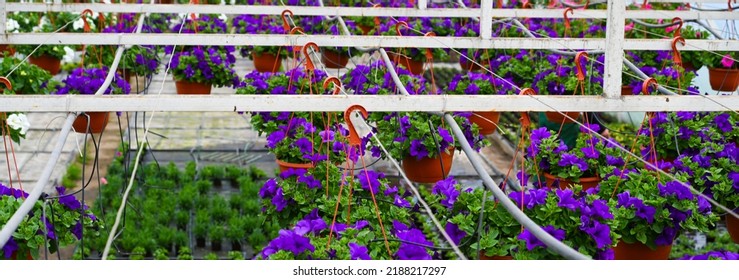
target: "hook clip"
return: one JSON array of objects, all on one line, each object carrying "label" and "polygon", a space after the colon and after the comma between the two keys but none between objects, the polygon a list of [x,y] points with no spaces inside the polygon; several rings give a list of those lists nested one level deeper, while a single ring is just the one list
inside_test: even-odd
[{"label": "hook clip", "polygon": [[91,30],[91,28],[87,20],[87,16],[88,14],[91,18],[93,15],[93,13],[91,9],[86,9],[82,11],[81,16],[81,17],[83,21],[83,31],[86,32],[90,32]]},{"label": "hook clip", "polygon": [[316,52],[320,51],[320,49],[316,43],[312,42],[308,42],[302,49],[302,51],[305,57],[306,61],[306,69],[310,71],[311,71],[315,70],[315,66],[311,59],[309,53],[308,55],[308,50],[309,48],[313,48],[314,52]]},{"label": "hook clip", "polygon": [[368,113],[364,107],[360,105],[356,104],[350,106],[344,113],[344,118],[349,130],[349,137],[348,135],[349,144],[353,146],[361,146],[361,140],[358,133],[357,133],[356,129],[351,120],[351,113],[358,110],[365,119],[368,117]]},{"label": "hook clip", "polygon": [[682,60],[681,55],[678,49],[677,48],[677,43],[680,42],[684,47],[686,43],[686,42],[684,38],[682,36],[678,36],[674,38],[673,38],[671,46],[672,46],[673,54],[673,60],[676,64],[681,65],[682,65]]},{"label": "hook clip", "polygon": [[574,15],[574,13],[573,8],[569,7],[568,8],[564,10],[564,19],[565,29],[568,30],[569,30],[571,26],[569,17],[568,16],[568,12],[573,15]]},{"label": "hook clip", "polygon": [[334,87],[333,89],[333,93],[334,95],[338,95],[340,92],[342,86],[342,82],[335,76],[331,76],[325,79],[323,83],[323,87],[324,89],[328,89],[330,83],[333,83]]},{"label": "hook clip", "polygon": [[0,82],[5,85],[8,90],[12,90],[13,89],[12,84],[7,77],[2,76],[1,78],[0,76]]},{"label": "hook clip", "polygon": [[648,91],[650,86],[658,86],[657,80],[652,77],[647,78],[642,85],[642,93],[645,95],[649,95],[649,93]]},{"label": "hook clip", "polygon": [[[531,120],[528,112],[521,112],[520,115],[521,115],[520,120],[522,128],[523,129],[528,129],[531,125]],[[536,95],[536,92],[531,88],[523,88],[519,93],[519,95]]]},{"label": "hook clip", "polygon": [[581,59],[584,55],[585,58],[589,58],[586,52],[582,51],[576,54],[575,58],[576,72],[577,78],[580,82],[585,80],[585,73],[582,67],[581,63]]},{"label": "hook clip", "polygon": [[292,16],[294,15],[292,11],[288,9],[286,9],[282,11],[281,16],[283,23],[283,27],[286,32],[290,31],[291,30],[290,25],[288,22],[286,18],[286,14],[289,14],[290,17],[294,17]]},{"label": "hook clip", "polygon": [[407,22],[403,21],[400,21],[395,24],[395,29],[398,36],[402,36],[401,32],[400,31],[400,26],[404,26],[404,27],[408,28],[408,26]]},{"label": "hook clip", "polygon": [[683,21],[680,17],[676,17],[672,19],[672,23],[674,24],[674,23],[679,21],[679,25],[678,26],[674,31],[673,37],[677,37],[681,36],[681,30],[683,25]]},{"label": "hook clip", "polygon": [[[433,54],[432,49],[426,49],[425,52],[425,56],[428,62],[433,60]],[[432,31],[431,31],[424,34],[424,37],[432,37],[437,35]]]}]

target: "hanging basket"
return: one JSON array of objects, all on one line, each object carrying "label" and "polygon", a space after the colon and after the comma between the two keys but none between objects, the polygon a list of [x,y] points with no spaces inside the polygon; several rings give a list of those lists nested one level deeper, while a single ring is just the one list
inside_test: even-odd
[{"label": "hanging basket", "polygon": [[211,84],[193,82],[183,81],[175,81],[176,89],[178,94],[206,94],[206,95],[211,93],[211,88],[212,88]]},{"label": "hanging basket", "polygon": [[349,56],[334,51],[328,50],[323,50],[321,53],[321,60],[323,64],[324,64],[326,68],[335,69],[341,69],[345,68],[349,60]]},{"label": "hanging basket", "polygon": [[563,179],[548,173],[543,173],[546,183],[547,188],[553,188],[558,187],[561,189],[565,189],[570,187],[575,184],[581,185],[583,191],[596,187],[602,180],[600,177],[588,177],[580,178],[578,183],[568,179]]},{"label": "hanging basket", "polygon": [[276,161],[278,165],[279,169],[281,173],[286,171],[290,169],[297,169],[308,170],[313,168],[314,167],[312,163],[290,163],[282,161],[278,159]]},{"label": "hanging basket", "polygon": [[419,75],[423,73],[423,70],[424,62],[422,61],[413,60],[404,56],[394,55],[396,54],[390,54],[389,57],[392,61],[402,66],[413,74],[415,75]]},{"label": "hanging basket", "polygon": [[734,242],[735,243],[739,244],[739,219],[738,219],[731,215],[727,214],[725,217],[725,221],[727,230],[728,231],[731,238]]},{"label": "hanging basket", "polygon": [[710,68],[709,69],[709,81],[712,89],[718,91],[732,92],[736,90],[739,85],[739,69]]},{"label": "hanging basket", "polygon": [[33,56],[29,57],[29,62],[40,67],[41,68],[47,71],[52,75],[56,75],[60,72],[61,66],[61,60],[52,56],[46,55],[35,57]]},{"label": "hanging basket", "polygon": [[619,241],[616,247],[613,247],[615,260],[667,260],[669,256],[671,251],[672,245],[663,246],[659,246],[654,250],[650,249],[649,247],[644,244],[638,242],[636,243],[627,243],[623,241]]},{"label": "hanging basket", "polygon": [[[109,112],[86,112],[86,114],[82,114],[78,115],[73,124],[74,130],[79,133],[101,133],[106,127],[108,123],[109,119]],[[88,115],[89,117],[89,131],[88,128]]]},{"label": "hanging basket", "polygon": [[[419,183],[435,183],[440,180],[443,180],[450,172],[453,160],[453,149],[451,149],[447,152],[440,153],[441,161],[438,157],[428,158],[430,157],[425,157],[419,160],[414,157],[410,156],[405,157],[402,161],[402,168],[409,180]],[[443,170],[442,167],[442,162],[443,164]]]},{"label": "hanging basket", "polygon": [[272,72],[278,72],[281,68],[282,60],[277,56],[273,54],[269,53],[262,53],[260,54],[252,53],[252,59],[256,70],[263,73]]},{"label": "hanging basket", "polygon": [[496,130],[499,122],[500,116],[500,112],[473,112],[472,116],[470,116],[469,120],[478,126],[480,134],[485,135],[493,134]]},{"label": "hanging basket", "polygon": [[[573,121],[568,118],[565,117],[561,114],[557,112],[546,112],[545,115],[547,119],[551,122],[560,124],[567,123],[573,123]],[[580,112],[561,112],[563,113],[570,117],[574,119],[576,119],[580,116]]]}]

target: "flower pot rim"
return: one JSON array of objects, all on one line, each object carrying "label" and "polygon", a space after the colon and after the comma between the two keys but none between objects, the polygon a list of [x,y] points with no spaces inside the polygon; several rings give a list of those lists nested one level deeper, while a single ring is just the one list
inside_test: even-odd
[{"label": "flower pot rim", "polygon": [[[590,182],[594,182],[602,180],[603,179],[599,176],[593,176],[589,177],[582,177],[578,178],[578,182]],[[577,183],[577,182],[573,181],[575,179],[567,179],[559,177],[556,176],[547,172],[542,172],[545,177],[552,179],[560,179],[570,181]]]}]

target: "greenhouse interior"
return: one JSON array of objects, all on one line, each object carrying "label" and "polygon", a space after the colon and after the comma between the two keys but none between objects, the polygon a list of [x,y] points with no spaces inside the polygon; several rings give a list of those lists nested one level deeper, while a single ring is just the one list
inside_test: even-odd
[{"label": "greenhouse interior", "polygon": [[0,93],[0,150],[0,260],[739,260],[739,58],[739,5],[734,1],[618,0],[255,0],[0,0]]}]

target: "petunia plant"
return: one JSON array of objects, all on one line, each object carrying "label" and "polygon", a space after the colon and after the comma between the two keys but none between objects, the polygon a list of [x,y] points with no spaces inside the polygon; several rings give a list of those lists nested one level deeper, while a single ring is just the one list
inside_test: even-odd
[{"label": "petunia plant", "polygon": [[676,175],[677,180],[672,180],[665,176],[646,169],[627,169],[622,173],[609,177],[601,182],[599,188],[599,196],[610,199],[608,203],[614,217],[610,224],[612,230],[620,241],[630,244],[640,243],[654,249],[658,246],[668,246],[672,244],[676,236],[682,231],[706,231],[717,219],[716,215],[712,213],[711,206],[707,200],[693,192],[685,182],[686,176]]},{"label": "petunia plant", "polygon": [[239,79],[232,67],[235,62],[235,58],[232,53],[234,50],[234,46],[216,46],[204,47],[198,46],[191,50],[178,52],[173,55],[172,61],[170,67],[175,80],[210,84],[216,87],[234,86],[239,84]]},{"label": "petunia plant", "polygon": [[[91,95],[96,93],[103,84],[108,73],[109,69],[105,66],[101,68],[78,68],[72,71],[61,83],[52,94],[62,95],[67,94],[78,94]],[[128,94],[130,91],[130,84],[122,78],[119,73],[116,73],[113,81],[103,94]]]},{"label": "petunia plant", "polygon": [[6,113],[8,112],[0,112],[0,134],[3,138],[8,137],[13,141],[20,144],[20,139],[25,139],[27,133],[30,127],[30,123],[27,117],[24,113],[14,112]]}]

